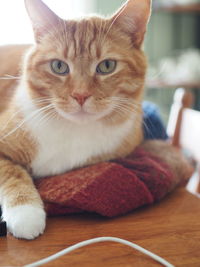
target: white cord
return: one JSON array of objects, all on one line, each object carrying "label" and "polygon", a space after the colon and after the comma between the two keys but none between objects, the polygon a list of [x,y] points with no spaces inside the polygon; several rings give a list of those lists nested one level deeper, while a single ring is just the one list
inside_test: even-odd
[{"label": "white cord", "polygon": [[156,261],[160,263],[164,266],[169,267],[176,267],[162,258],[151,252],[133,243],[123,239],[112,237],[98,237],[100,238],[96,238],[84,241],[71,246],[53,255],[38,261],[24,266],[25,267],[35,267],[40,266],[54,260],[75,250],[88,245],[100,242],[103,242],[108,241],[120,243],[131,247],[143,253],[152,258]]}]

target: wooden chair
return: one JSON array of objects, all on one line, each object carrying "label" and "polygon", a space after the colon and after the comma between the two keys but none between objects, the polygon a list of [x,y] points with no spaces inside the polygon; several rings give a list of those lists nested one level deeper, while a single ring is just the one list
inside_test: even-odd
[{"label": "wooden chair", "polygon": [[191,107],[193,103],[193,97],[192,93],[182,88],[176,90],[174,97],[174,102],[171,108],[167,130],[168,134],[171,138],[171,141],[173,145],[180,148],[184,150],[186,154],[190,156],[191,160],[192,158],[196,164],[196,171],[194,175],[191,179],[187,187],[189,191],[191,191],[194,193],[200,193],[200,112],[192,109]]}]

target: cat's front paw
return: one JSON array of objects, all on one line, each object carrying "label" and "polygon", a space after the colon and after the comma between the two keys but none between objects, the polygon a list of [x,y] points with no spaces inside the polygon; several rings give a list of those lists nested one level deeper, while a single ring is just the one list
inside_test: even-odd
[{"label": "cat's front paw", "polygon": [[29,239],[33,239],[35,238],[44,232],[46,219],[46,215],[44,210],[40,207],[35,206],[28,204],[24,205],[16,206],[14,207],[5,209],[3,212],[3,217],[4,219],[7,223],[8,231],[18,238]]}]

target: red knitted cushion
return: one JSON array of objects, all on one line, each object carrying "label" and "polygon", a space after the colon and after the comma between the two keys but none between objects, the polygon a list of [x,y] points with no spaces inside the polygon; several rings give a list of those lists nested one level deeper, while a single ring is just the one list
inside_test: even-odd
[{"label": "red knitted cushion", "polygon": [[36,185],[43,200],[48,215],[60,215],[84,211],[97,213],[106,216],[111,217],[124,214],[144,205],[148,205],[160,200],[162,198],[179,184],[181,180],[172,172],[172,168],[162,160],[142,148],[137,148],[130,158],[116,160],[115,162],[105,162],[94,165],[69,172],[65,174],[36,180]]}]

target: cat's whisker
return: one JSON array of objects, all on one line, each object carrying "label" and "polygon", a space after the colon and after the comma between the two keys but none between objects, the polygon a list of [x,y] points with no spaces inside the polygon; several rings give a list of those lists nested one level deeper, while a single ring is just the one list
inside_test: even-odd
[{"label": "cat's whisker", "polygon": [[35,98],[37,99],[33,99],[31,100],[33,104],[36,104],[45,103],[43,104],[51,102],[53,99],[54,98]]},{"label": "cat's whisker", "polygon": [[[8,118],[8,119],[5,125],[3,125],[3,128],[2,126],[1,131],[4,131],[11,121],[15,118],[23,111],[23,107],[19,107],[18,105],[18,108],[17,106],[18,110],[12,114],[12,116]],[[32,100],[32,103],[44,103],[48,102],[47,99],[38,98],[34,100]],[[51,100],[51,98],[48,99]]]},{"label": "cat's whisker", "polygon": [[139,128],[141,125],[141,121],[139,120],[137,120],[137,114],[138,116],[137,112],[132,112],[134,111],[127,113],[128,112],[120,109],[115,109],[115,112],[119,115],[117,116],[121,116],[123,118],[129,116],[130,114],[135,115],[136,115],[134,119],[135,126],[136,124]]},{"label": "cat's whisker", "polygon": [[33,102],[39,102],[50,101],[54,98],[36,98],[31,100]]},{"label": "cat's whisker", "polygon": [[117,96],[115,97],[110,97],[108,101],[110,102],[108,103],[113,103],[114,101],[115,105],[117,105],[124,108],[131,107],[129,108],[137,109],[137,110],[141,109],[141,104],[131,99],[118,97]]},{"label": "cat's whisker", "polygon": [[117,105],[122,106],[120,107],[128,108],[128,107],[137,109],[141,107],[140,106],[135,104],[135,103],[124,101],[126,102],[123,102],[117,101]]},{"label": "cat's whisker", "polygon": [[123,103],[125,103],[129,104],[127,103],[138,105],[140,105],[140,103],[136,101],[132,100],[134,99],[126,98],[119,97],[115,96],[117,97],[114,96],[109,98],[112,100],[117,101]]},{"label": "cat's whisker", "polygon": [[126,107],[123,105],[119,105],[119,108],[126,110],[129,112],[130,111],[131,112],[135,111],[139,112],[141,110],[137,107],[133,107],[133,106]]},{"label": "cat's whisker", "polygon": [[2,77],[0,77],[0,80],[20,80],[21,76],[14,76],[6,74],[7,75],[5,75]]},{"label": "cat's whisker", "polygon": [[117,100],[117,98],[114,100],[124,104],[130,104],[138,107],[142,104],[139,102],[135,101],[132,99],[130,99],[126,98],[128,99],[123,98],[125,99],[118,98]]},{"label": "cat's whisker", "polygon": [[23,126],[24,126],[24,124],[32,119],[36,119],[34,118],[42,113],[40,112],[49,111],[47,110],[52,109],[53,105],[51,104],[49,105],[44,107],[36,110],[30,113],[30,115],[29,115],[18,124],[17,125],[16,127],[6,134],[4,136],[0,137],[0,140],[2,143],[3,139],[4,139],[16,132],[17,130]]},{"label": "cat's whisker", "polygon": [[119,111],[124,113],[124,115],[127,115],[133,112],[133,110],[128,108],[126,108],[122,106],[115,104],[117,105],[113,105],[115,111]]},{"label": "cat's whisker", "polygon": [[22,110],[22,108],[18,108],[20,109],[13,114],[12,115],[6,122],[6,124],[2,125],[1,131],[3,132],[12,120],[16,117],[18,116],[16,115],[20,115],[19,114]]},{"label": "cat's whisker", "polygon": [[120,110],[124,110],[122,111],[129,113],[134,111],[132,110],[137,110],[135,108],[131,107],[125,107],[124,105],[116,104],[111,105],[116,109]]},{"label": "cat's whisker", "polygon": [[119,107],[115,107],[117,108],[114,110],[118,110],[118,111],[123,113],[123,114],[127,116],[133,113],[133,110],[124,109]]},{"label": "cat's whisker", "polygon": [[125,109],[131,109],[131,110],[133,109],[137,111],[141,109],[141,104],[136,102],[133,102],[133,100],[127,99],[128,100],[123,99],[122,101],[122,99],[114,98],[114,103],[115,105]]},{"label": "cat's whisker", "polygon": [[141,107],[129,104],[130,105],[126,105],[118,103],[117,107],[118,105],[119,107],[124,109],[131,110],[139,111],[141,108]]},{"label": "cat's whisker", "polygon": [[[141,104],[136,102],[134,103],[130,103],[128,104],[133,104],[132,106],[128,106],[125,104],[131,100],[127,98],[121,99],[123,102],[123,104],[115,103],[115,110],[118,114],[119,115],[123,116],[127,116],[131,114],[135,114],[136,115],[135,118],[135,123],[139,128],[141,125],[141,120],[138,120],[137,118],[138,114],[138,111],[142,110],[141,109]],[[118,99],[119,102],[119,97],[115,97],[113,98]],[[145,122],[144,123],[145,125]]]},{"label": "cat's whisker", "polygon": [[57,115],[56,111],[54,109],[50,109],[50,112],[49,109],[47,113],[46,111],[46,114],[39,119],[39,121],[37,121],[36,127],[41,127],[42,123],[44,125],[46,123],[52,118],[54,117],[50,115]]}]

